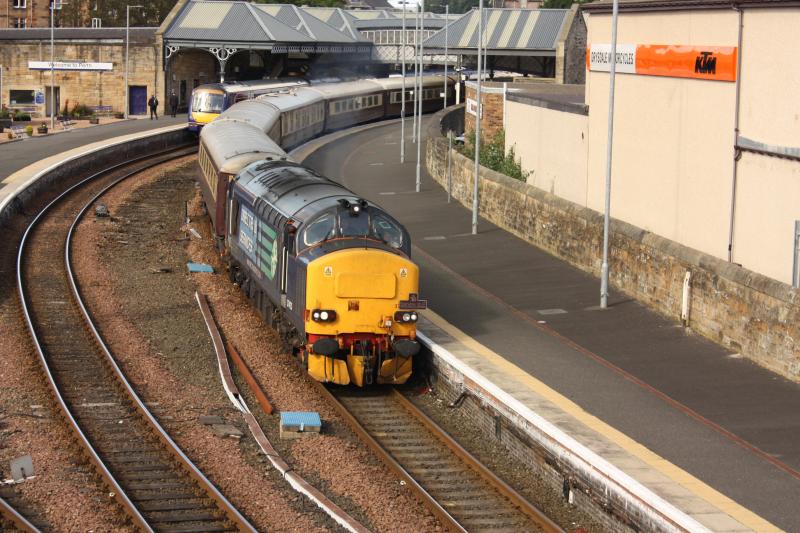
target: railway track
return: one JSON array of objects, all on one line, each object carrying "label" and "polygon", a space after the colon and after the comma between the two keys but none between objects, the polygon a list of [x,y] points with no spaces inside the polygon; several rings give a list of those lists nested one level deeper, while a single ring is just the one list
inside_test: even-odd
[{"label": "railway track", "polygon": [[177,532],[255,530],[247,521],[191,462],[166,433],[133,390],[102,339],[83,301],[71,267],[71,237],[80,219],[97,198],[115,185],[147,169],[193,152],[182,150],[122,163],[88,178],[67,190],[42,210],[27,229],[21,241],[17,262],[17,284],[25,318],[53,393],[78,442],[108,486],[111,494],[122,506],[137,527],[145,531]]},{"label": "railway track", "polygon": [[391,468],[411,487],[442,522],[454,531],[484,532],[497,531],[525,531],[564,532],[561,528],[485,467],[400,393],[394,389],[356,390],[340,388],[328,389],[320,385],[321,389],[334,400],[334,404],[351,427],[378,455]]},{"label": "railway track", "polygon": [[12,487],[0,486],[0,531],[7,525],[11,525],[20,531],[32,533],[36,533],[50,531],[51,529],[45,520],[37,513],[31,510],[20,497]]}]

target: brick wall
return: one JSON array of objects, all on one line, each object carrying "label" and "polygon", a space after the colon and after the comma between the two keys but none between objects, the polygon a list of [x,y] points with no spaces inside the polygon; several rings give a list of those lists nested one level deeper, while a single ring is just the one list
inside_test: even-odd
[{"label": "brick wall", "polygon": [[[68,99],[70,111],[77,102],[89,106],[112,106],[114,111],[123,112],[125,97],[124,82],[124,44],[120,42],[62,42],[56,41],[54,56],[56,60],[82,60],[94,62],[113,62],[113,70],[99,72],[55,71],[55,83],[60,95],[60,113]],[[50,49],[48,43],[37,41],[4,41],[0,47],[0,64],[4,65],[3,93],[0,97],[1,104],[9,105],[9,90],[46,90],[50,85],[50,72],[29,70],[28,60],[50,61]],[[160,53],[154,43],[132,43],[129,50],[129,86],[146,86],[148,95],[157,92],[163,105],[163,74],[160,68]],[[41,117],[44,111],[43,105],[35,115]]]},{"label": "brick wall", "polygon": [[[767,277],[684,246],[621,221],[612,220],[610,243],[610,284],[675,321],[680,318],[684,276],[688,270],[692,274],[689,327],[696,332],[794,381],[800,381],[800,353],[796,339],[800,339],[800,290]],[[497,225],[581,269],[599,276],[601,259],[603,219],[600,213],[559,198],[542,190],[487,169],[482,169],[479,187],[481,215]],[[426,146],[426,164],[431,175],[441,184],[446,181],[447,140],[439,134],[439,120],[435,120]],[[473,162],[454,151],[452,158],[452,196],[466,206],[471,206]]]},{"label": "brick wall", "polygon": [[[481,129],[481,136],[483,140],[491,139],[497,132],[503,128],[503,104],[502,83],[499,87],[482,86],[481,100],[483,108],[482,112]],[[465,132],[471,132],[475,130],[475,115],[465,112]],[[476,100],[476,88],[467,85],[466,90],[466,99]]]}]

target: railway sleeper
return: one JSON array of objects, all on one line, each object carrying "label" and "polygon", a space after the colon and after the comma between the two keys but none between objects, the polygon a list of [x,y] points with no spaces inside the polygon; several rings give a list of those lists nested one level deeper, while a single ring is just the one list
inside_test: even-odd
[{"label": "railway sleeper", "polygon": [[211,523],[172,524],[168,523],[154,523],[150,526],[156,531],[163,533],[194,533],[213,532],[238,531],[234,526],[225,522],[215,522]]},{"label": "railway sleeper", "polygon": [[[127,493],[131,500],[137,503],[137,506],[139,502],[156,501],[192,500],[204,497],[194,491],[183,490],[163,491],[158,491],[138,489],[133,489],[129,488]],[[187,487],[180,487],[185,489]]]},{"label": "railway sleeper", "polygon": [[142,501],[137,503],[137,507],[143,512],[174,511],[194,509],[215,509],[216,507],[212,501],[207,498],[197,497],[193,499],[188,499],[161,501]]},{"label": "railway sleeper", "polygon": [[214,522],[224,522],[225,518],[218,512],[213,512],[206,510],[193,509],[179,510],[159,511],[147,512],[148,521],[155,523],[201,522],[209,521]]}]

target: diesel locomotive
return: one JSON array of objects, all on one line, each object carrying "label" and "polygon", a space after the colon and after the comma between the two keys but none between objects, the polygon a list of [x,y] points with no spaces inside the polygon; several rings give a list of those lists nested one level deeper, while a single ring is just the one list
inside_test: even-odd
[{"label": "diesel locomotive", "polygon": [[[240,286],[267,324],[275,328],[286,344],[297,352],[313,379],[343,385],[366,386],[375,383],[402,384],[410,377],[419,345],[416,339],[416,322],[425,302],[418,298],[419,269],[410,259],[410,238],[406,229],[384,210],[337,183],[292,161],[283,149],[298,145],[319,134],[365,122],[399,115],[402,95],[399,79],[391,78],[296,88],[290,92],[265,95],[234,105],[201,130],[199,153],[199,180],[220,252],[227,262],[230,279]],[[423,80],[423,111],[440,109],[444,78],[430,75]]]}]

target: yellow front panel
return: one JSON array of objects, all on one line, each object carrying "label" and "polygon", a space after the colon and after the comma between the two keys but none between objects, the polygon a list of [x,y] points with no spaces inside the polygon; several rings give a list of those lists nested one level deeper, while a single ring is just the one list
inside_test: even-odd
[{"label": "yellow front panel", "polygon": [[336,335],[342,333],[357,333],[394,334],[400,336],[412,335],[416,328],[412,325],[392,324],[391,329],[384,327],[383,320],[394,315],[398,308],[398,301],[408,299],[410,293],[418,293],[419,274],[417,266],[402,256],[388,252],[374,249],[354,248],[331,253],[313,261],[308,266],[307,279],[306,310],[324,309],[337,311],[337,319],[331,323],[317,323],[309,319],[306,323],[306,333],[325,335]]},{"label": "yellow front panel", "polygon": [[387,299],[396,297],[396,276],[390,273],[378,274],[359,273],[349,272],[341,272],[335,275],[335,293],[338,298],[376,298]]},{"label": "yellow front panel", "polygon": [[204,125],[209,123],[218,117],[220,113],[210,113],[192,112],[192,116],[194,121],[199,124],[203,124]]}]

